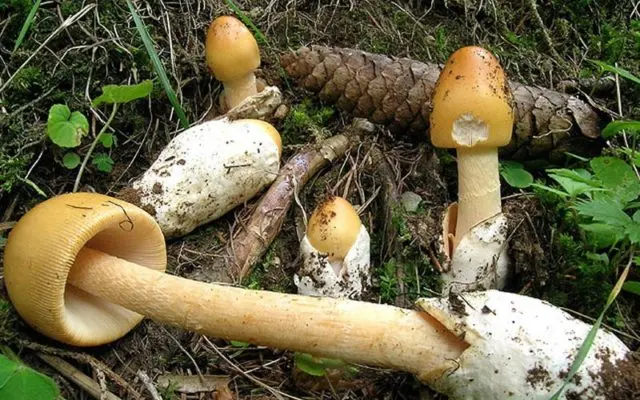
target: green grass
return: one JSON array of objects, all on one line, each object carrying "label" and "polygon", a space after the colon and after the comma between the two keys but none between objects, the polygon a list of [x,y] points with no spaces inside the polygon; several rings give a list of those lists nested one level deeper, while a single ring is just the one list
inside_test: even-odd
[{"label": "green grass", "polygon": [[168,78],[163,65],[156,51],[145,25],[130,0],[127,0],[128,7],[134,19],[135,24],[139,34],[144,44],[153,65],[156,73],[165,91],[168,98],[177,114],[183,128],[185,129],[189,127],[189,122],[172,86]]},{"label": "green grass", "polygon": [[35,18],[37,12],[40,6],[41,0],[36,0],[36,1],[31,8],[30,12],[27,17],[22,27],[19,35],[15,43],[12,53],[15,53],[20,46],[24,40]]}]

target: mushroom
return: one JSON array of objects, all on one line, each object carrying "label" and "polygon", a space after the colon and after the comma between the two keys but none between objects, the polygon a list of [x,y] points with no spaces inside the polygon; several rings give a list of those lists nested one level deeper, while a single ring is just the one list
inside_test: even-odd
[{"label": "mushroom", "polygon": [[[161,229],[150,215],[132,204],[97,193],[70,193],[51,198],[39,204],[24,215],[10,232],[4,254],[4,280],[10,298],[22,318],[37,331],[53,339],[75,346],[98,346],[117,340],[136,326],[144,317],[220,339],[233,340],[362,364],[405,371],[453,399],[544,398],[558,388],[590,326],[538,299],[496,291],[465,294],[464,302],[455,297],[420,299],[416,310],[354,300],[259,291],[194,281],[166,273],[166,248]],[[616,363],[631,354],[629,350],[614,334],[601,330],[596,337],[592,350],[585,358],[580,378],[570,382],[568,388],[591,398],[601,398],[605,373],[616,373]],[[533,382],[527,378],[541,370],[544,379]]]},{"label": "mushroom", "polygon": [[306,233],[301,242],[300,251],[303,263],[300,269],[294,276],[294,282],[298,289],[299,294],[307,295],[352,298],[358,298],[370,283],[370,238],[355,209],[346,199],[336,196],[329,196],[318,205],[310,217]]},{"label": "mushroom", "polygon": [[279,171],[282,143],[278,132],[270,123],[254,119],[243,119],[232,121],[225,118],[203,122],[184,131],[171,140],[147,171],[129,187],[120,192],[119,197],[140,206],[155,217],[166,237],[172,238],[188,234],[196,228],[212,221],[257,195],[274,181]]},{"label": "mushroom", "polygon": [[432,98],[432,111],[430,117],[430,140],[435,147],[456,149],[458,176],[458,201],[447,209],[444,226],[443,243],[444,251],[451,259],[451,271],[443,276],[446,290],[472,290],[494,288],[502,288],[507,279],[508,263],[506,252],[506,219],[502,213],[498,156],[498,148],[507,145],[511,140],[514,117],[511,94],[505,74],[498,61],[488,50],[474,46],[468,46],[458,50],[451,55],[440,74]]},{"label": "mushroom", "polygon": [[261,61],[259,47],[253,35],[243,23],[233,16],[220,16],[212,21],[207,31],[206,44],[206,61],[210,70],[216,78],[224,84],[224,105],[230,110],[249,97],[256,95],[258,92],[255,74],[255,70],[259,67]]}]

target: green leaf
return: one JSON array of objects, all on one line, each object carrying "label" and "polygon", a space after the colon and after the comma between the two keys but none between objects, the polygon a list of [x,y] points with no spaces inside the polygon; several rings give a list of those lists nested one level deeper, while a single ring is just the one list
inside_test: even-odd
[{"label": "green leaf", "polygon": [[230,340],[231,345],[234,347],[243,348],[247,348],[249,345],[250,344],[245,342],[239,341]]},{"label": "green leaf", "polygon": [[142,98],[146,97],[153,91],[153,84],[151,80],[146,80],[138,84],[132,85],[107,85],[102,87],[103,93],[92,102],[93,106],[96,107],[103,103],[110,104],[122,104]]},{"label": "green leaf", "polygon": [[533,182],[533,176],[529,172],[525,170],[523,165],[519,163],[511,161],[502,161],[500,171],[501,175],[510,186],[517,188],[525,188],[530,186]]},{"label": "green leaf", "polygon": [[603,186],[612,190],[611,195],[615,198],[620,200],[624,205],[630,201],[637,199],[640,194],[640,183],[631,166],[621,159],[614,157],[598,157],[590,160],[590,165],[596,176],[602,183]]},{"label": "green leaf", "polygon": [[590,223],[588,224],[580,224],[581,228],[589,233],[589,244],[592,244],[595,248],[600,249],[609,247],[625,239],[625,230],[623,227],[602,223]]},{"label": "green leaf", "polygon": [[106,148],[110,148],[113,146],[114,142],[114,134],[104,133],[100,136],[99,140],[102,145]]},{"label": "green leaf", "polygon": [[631,219],[617,204],[605,199],[595,199],[597,200],[583,201],[578,203],[575,207],[581,215],[593,218],[596,222],[600,222],[621,227],[626,227],[631,223]]},{"label": "green leaf", "polygon": [[47,133],[52,142],[61,147],[66,148],[71,148],[79,146],[83,137],[88,133],[89,125],[87,118],[82,113],[75,111],[72,113],[68,106],[61,104],[56,104],[50,107],[47,124]]},{"label": "green leaf", "polygon": [[358,370],[341,360],[335,359],[314,357],[311,354],[295,352],[294,359],[296,367],[306,373],[313,376],[325,376],[327,369],[345,369],[350,373],[354,373]]},{"label": "green leaf", "polygon": [[556,189],[548,186],[536,183],[532,183],[531,186],[537,188],[553,193],[563,198],[565,198],[569,197],[569,194],[565,192]]},{"label": "green leaf", "polygon": [[607,124],[607,126],[602,130],[601,135],[603,138],[607,139],[612,137],[623,131],[625,131],[631,134],[634,134],[640,131],[640,121],[635,121],[613,121]]},{"label": "green leaf", "polygon": [[622,288],[626,291],[637,295],[640,295],[640,282],[636,281],[627,281],[629,282],[625,282]]},{"label": "green leaf", "polygon": [[626,226],[625,232],[628,236],[630,241],[633,243],[640,244],[640,224],[636,221],[635,221]]},{"label": "green leaf", "polygon": [[74,169],[78,166],[79,166],[81,162],[81,158],[80,157],[77,153],[73,152],[69,152],[64,155],[64,156],[62,161],[64,166],[69,169]]},{"label": "green leaf", "polygon": [[624,78],[636,83],[636,84],[640,84],[640,79],[628,71],[624,69],[610,65],[601,61],[595,60],[588,60],[598,66],[604,71],[613,72],[611,73],[617,74]]},{"label": "green leaf", "polygon": [[321,361],[323,359],[317,359],[309,354],[305,353],[295,353],[294,357],[295,365],[297,368],[310,375],[315,376],[324,376],[326,373],[326,369]]},{"label": "green leaf", "polygon": [[556,181],[571,197],[576,197],[581,194],[596,191],[602,191],[598,182],[594,181],[592,175],[587,171],[583,169],[577,169],[573,170],[567,169],[551,169],[547,170],[549,177]]},{"label": "green leaf", "polygon": [[110,156],[104,153],[96,153],[93,157],[92,162],[96,167],[100,171],[110,173],[112,170],[114,162]]},{"label": "green leaf", "polygon": [[0,398],[4,400],[52,400],[57,398],[60,393],[55,381],[49,377],[40,373],[21,363],[10,359],[3,355],[0,355]]}]

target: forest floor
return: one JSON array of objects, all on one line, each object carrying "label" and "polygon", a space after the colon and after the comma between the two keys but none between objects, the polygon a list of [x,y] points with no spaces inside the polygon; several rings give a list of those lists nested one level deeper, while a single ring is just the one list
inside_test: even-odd
[{"label": "forest floor", "polygon": [[[134,1],[151,36],[170,81],[191,124],[214,117],[221,86],[208,71],[203,54],[207,26],[216,16],[234,14],[233,3],[262,33],[260,78],[282,90],[287,113],[273,123],[283,136],[283,163],[306,145],[346,130],[353,116],[298,86],[280,65],[281,55],[309,45],[335,46],[441,64],[460,46],[482,45],[498,56],[510,79],[526,84],[571,93],[587,99],[617,118],[640,119],[640,85],[601,71],[591,60],[598,60],[640,76],[640,11],[637,1],[539,0],[523,1],[434,0],[430,1],[334,0],[324,2],[301,0],[228,1],[219,0],[165,1]],[[50,107],[61,102],[89,117],[91,139],[108,118],[108,109],[90,105],[106,84],[130,84],[153,78],[155,87],[149,98],[123,105],[111,124],[116,145],[98,150],[101,158],[85,167],[79,190],[114,195],[148,168],[162,149],[181,130],[180,121],[161,86],[125,1],[43,1],[21,46],[13,49],[33,2],[26,0],[0,1],[0,252],[13,223],[42,200],[72,190],[79,169],[63,166],[64,152],[45,136]],[[33,368],[55,378],[65,399],[87,399],[86,393],[37,356],[42,353],[59,355],[122,399],[152,398],[137,372],[145,371],[165,399],[260,399],[289,397],[323,399],[442,399],[407,373],[358,367],[353,377],[338,369],[318,378],[297,369],[293,353],[223,341],[146,320],[127,336],[110,345],[87,349],[68,348],[37,334],[22,322],[2,291],[0,339]],[[436,246],[444,207],[456,198],[457,182],[454,153],[433,149],[427,137],[393,135],[383,126],[376,126],[373,134],[307,183],[284,221],[282,231],[242,285],[249,288],[294,293],[293,274],[299,266],[298,247],[303,208],[308,215],[327,194],[341,195],[360,207],[360,217],[372,236],[373,285],[366,300],[408,307],[420,296],[430,296],[438,290]],[[520,188],[502,184],[503,205],[510,224],[510,255],[517,271],[506,290],[548,300],[590,323],[598,317],[622,270],[635,253],[634,241],[601,248],[590,242],[574,212],[561,197],[531,186]],[[234,281],[221,257],[238,222],[247,218],[258,198],[184,237],[168,242],[168,273],[204,281]],[[640,343],[640,295],[623,290],[603,320],[634,351]],[[416,192],[422,201],[416,211],[394,213],[391,222],[382,217],[387,206],[380,190],[390,176],[398,194]],[[192,395],[159,384],[168,375],[218,375],[213,389]],[[570,156],[550,164],[542,153],[539,160],[525,160],[525,168],[541,184],[557,187],[544,168],[585,168],[585,161]],[[593,150],[635,164],[640,160],[634,153],[635,140],[612,139]],[[390,172],[385,174],[370,165],[372,154],[383,154]],[[628,280],[639,281],[640,270],[633,264]],[[86,139],[77,150],[83,157],[92,141]],[[60,30],[64,20],[75,14],[80,17]],[[394,239],[389,238],[387,221],[393,224]]]}]

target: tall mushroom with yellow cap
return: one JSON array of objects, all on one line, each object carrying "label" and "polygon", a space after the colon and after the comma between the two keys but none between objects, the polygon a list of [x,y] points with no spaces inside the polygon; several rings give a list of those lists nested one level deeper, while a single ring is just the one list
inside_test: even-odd
[{"label": "tall mushroom with yellow cap", "polygon": [[462,290],[503,287],[507,276],[506,233],[506,220],[502,213],[501,203],[498,148],[507,145],[511,139],[514,120],[512,97],[504,71],[495,56],[482,47],[468,46],[458,50],[451,55],[441,72],[434,91],[430,119],[430,140],[435,147],[456,149],[458,174],[458,203],[449,207],[445,219],[443,239],[445,252],[451,257],[451,269],[445,276],[445,289]]},{"label": "tall mushroom with yellow cap", "polygon": [[370,238],[355,209],[346,199],[336,196],[329,196],[317,206],[310,218],[305,236],[301,242],[300,251],[303,262],[302,266],[294,276],[294,282],[298,288],[298,293],[306,295],[346,298],[358,298],[370,283]]},{"label": "tall mushroom with yellow cap", "polygon": [[256,69],[260,66],[261,60],[259,47],[252,33],[241,21],[234,17],[225,15],[215,18],[208,27],[206,38],[206,62],[210,70],[217,79],[223,83],[224,91],[220,99],[222,108],[226,112],[252,99],[260,100],[259,103],[265,102],[263,98],[280,100],[280,91],[274,87],[265,88],[263,84],[259,85],[255,75]]},{"label": "tall mushroom with yellow cap", "polygon": [[[195,281],[165,273],[167,257],[164,238],[155,220],[141,209],[121,200],[94,193],[71,193],[51,198],[36,206],[20,219],[9,235],[4,253],[4,281],[10,298],[22,318],[37,331],[53,339],[75,346],[94,346],[113,342],[131,331],[144,317],[216,338],[239,341],[377,367],[398,369],[414,374],[419,380],[452,399],[548,399],[561,385],[591,327],[558,308],[535,298],[494,290],[464,294],[464,302],[457,296],[419,299],[414,310],[369,302],[261,291]],[[589,399],[606,399],[611,385],[633,385],[633,354],[613,333],[599,329],[576,377],[566,385],[567,392]]]}]

